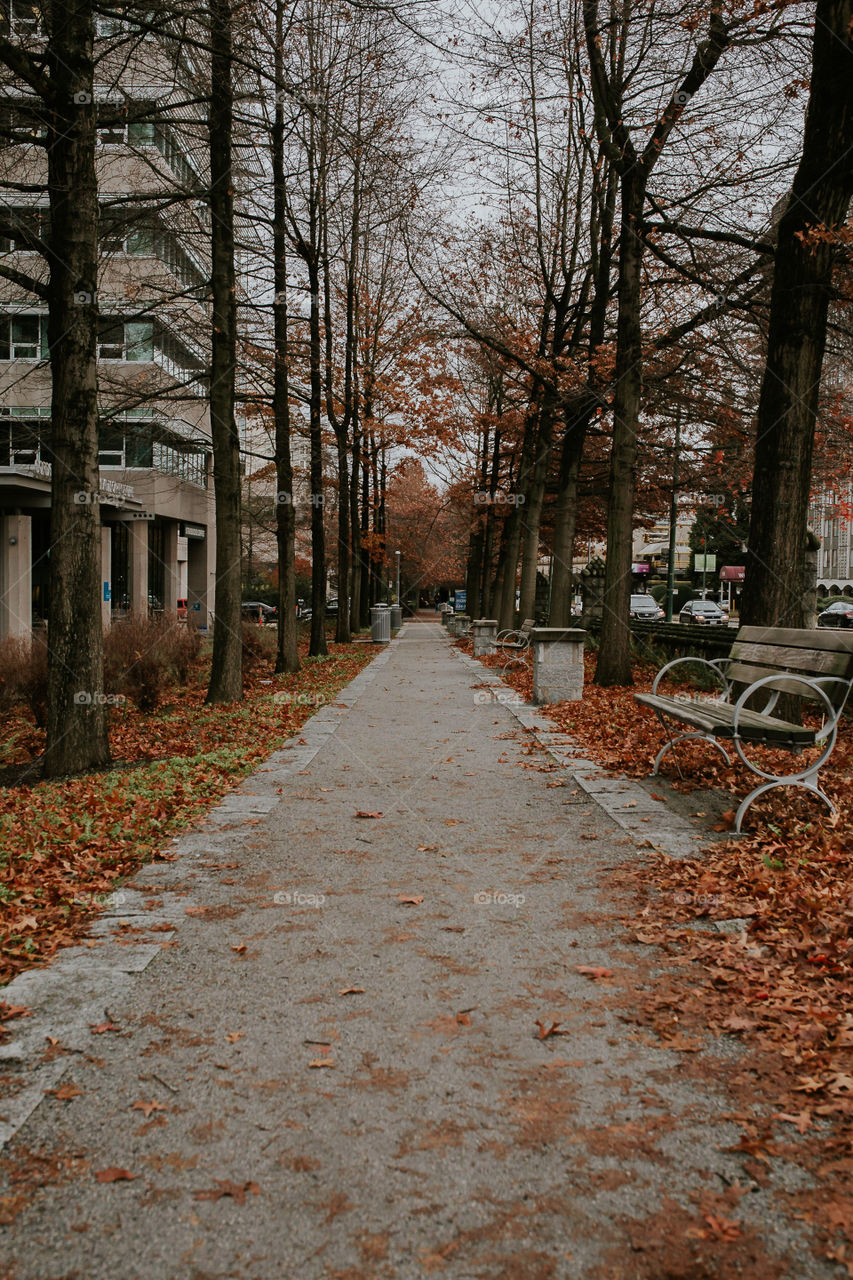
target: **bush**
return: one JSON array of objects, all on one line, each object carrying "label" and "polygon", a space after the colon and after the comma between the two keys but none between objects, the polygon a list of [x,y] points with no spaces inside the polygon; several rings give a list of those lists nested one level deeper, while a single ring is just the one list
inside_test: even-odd
[{"label": "bush", "polygon": [[197,629],[169,616],[148,619],[131,615],[113,623],[105,637],[105,684],[107,691],[128,696],[144,712],[153,711],[158,704],[164,689],[171,684],[187,684],[190,667],[201,647],[201,638]]},{"label": "bush", "polygon": [[0,711],[10,711],[21,702],[27,704],[38,727],[44,727],[46,723],[47,689],[47,644],[44,636],[36,632],[31,640],[7,638],[0,645]]},{"label": "bush", "polygon": [[245,667],[260,662],[274,660],[277,646],[277,632],[275,628],[259,626],[255,623],[244,621],[242,625],[242,659]]},{"label": "bush", "polygon": [[197,627],[175,620],[170,627],[165,640],[171,670],[177,683],[184,686],[188,683],[190,668],[199,655],[202,643],[201,635]]}]

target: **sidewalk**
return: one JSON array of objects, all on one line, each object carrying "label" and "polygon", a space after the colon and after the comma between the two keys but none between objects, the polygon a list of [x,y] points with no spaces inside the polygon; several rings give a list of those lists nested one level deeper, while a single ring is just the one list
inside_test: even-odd
[{"label": "sidewalk", "polygon": [[556,766],[507,707],[482,693],[483,668],[460,661],[437,623],[416,621],[284,750],[174,846],[175,860],[146,867],[103,923],[99,946],[66,952],[50,969],[21,975],[4,997],[34,1010],[0,1050],[5,1146],[0,1163],[0,1277],[120,1280],[422,1277],[611,1280],[750,1276],[822,1280],[839,1272],[811,1258],[804,1226],[785,1211],[780,1192],[797,1186],[797,1165],[776,1160],[761,1186],[744,1171],[735,1103],[716,1082],[720,1065],[741,1051],[726,1038],[682,1053],[663,1050],[631,1021],[645,989],[668,960],[618,922],[637,907],[614,898],[607,873],[637,856],[635,839],[566,768]]}]

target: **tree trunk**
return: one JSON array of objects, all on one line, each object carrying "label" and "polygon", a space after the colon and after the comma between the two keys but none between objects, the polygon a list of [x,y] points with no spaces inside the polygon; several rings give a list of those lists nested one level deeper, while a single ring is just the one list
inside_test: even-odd
[{"label": "tree trunk", "polygon": [[350,480],[351,566],[350,633],[357,632],[361,625],[361,605],[364,579],[361,540],[359,479],[361,472],[361,433],[358,418],[358,398],[356,392],[355,403],[355,414],[353,426],[352,457]]},{"label": "tree trunk", "polygon": [[558,490],[554,514],[554,534],[549,625],[553,627],[568,627],[572,625],[572,561],[577,512],[577,484],[588,424],[592,410],[587,406],[571,416],[567,424],[562,444],[558,481]]},{"label": "tree trunk", "polygon": [[520,591],[519,612],[522,619],[535,617],[536,586],[540,533],[548,466],[552,448],[555,407],[553,395],[545,391],[539,413],[535,461],[522,513],[523,539]]},{"label": "tree trunk", "polygon": [[276,672],[295,672],[299,670],[295,569],[295,509],[294,505],[288,367],[289,351],[288,338],[286,237],[285,233],[286,203],[284,148],[283,0],[276,0],[275,78],[276,86],[276,107],[271,141],[274,194],[274,374],[273,409],[275,428],[275,456],[277,483],[276,527],[278,562],[278,638]]},{"label": "tree trunk", "polygon": [[326,580],[322,438],[322,390],[319,269],[316,255],[307,262],[310,292],[310,407],[309,412],[312,575],[312,605],[311,634],[309,652],[311,656],[325,656],[328,652],[325,630]]},{"label": "tree trunk", "polygon": [[211,241],[212,334],[210,409],[213,453],[217,543],[216,552],[215,618],[211,675],[206,700],[208,704],[232,703],[242,699],[241,483],[239,441],[234,412],[236,357],[236,283],[235,279],[232,150],[233,108],[233,40],[230,0],[211,0],[209,11],[211,48],[211,96],[209,114]]},{"label": "tree trunk", "polygon": [[848,157],[853,140],[853,0],[817,0],[811,85],[801,159],[779,228],[770,311],[767,359],[758,409],[751,518],[741,620],[743,624],[792,627],[808,626],[805,573],[808,510],[814,437],[832,277],[838,242],[831,232],[844,224],[853,194],[853,168]]},{"label": "tree trunk", "polygon": [[103,686],[103,642],[101,608],[101,526],[99,502],[96,340],[97,331],[98,203],[95,167],[96,110],[93,98],[93,12],[89,0],[67,0],[50,26],[47,57],[51,88],[47,156],[51,222],[48,332],[52,375],[51,427],[53,448],[50,573],[47,724],[44,776],[51,777],[106,766],[110,760]]},{"label": "tree trunk", "polygon": [[619,268],[619,296],[612,441],[608,498],[607,549],[602,626],[595,680],[599,685],[628,685],[632,684],[629,618],[635,474],[642,382],[641,300],[643,250],[638,228],[644,208],[645,181],[639,167],[632,167],[621,176],[621,218]]}]

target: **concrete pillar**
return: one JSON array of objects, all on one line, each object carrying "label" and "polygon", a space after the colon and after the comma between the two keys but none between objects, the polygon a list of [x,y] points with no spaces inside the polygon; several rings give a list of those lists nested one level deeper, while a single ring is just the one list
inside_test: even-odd
[{"label": "concrete pillar", "polygon": [[128,561],[130,610],[138,617],[148,617],[148,521],[132,520],[128,522],[129,540]]},{"label": "concrete pillar", "polygon": [[32,632],[32,518],[25,515],[0,516],[0,640],[8,637],[30,639]]},{"label": "concrete pillar", "polygon": [[175,614],[177,610],[177,601],[179,594],[179,573],[177,556],[179,527],[177,521],[171,520],[165,525],[164,552],[164,611],[169,614]]},{"label": "concrete pillar", "polygon": [[473,641],[473,656],[477,658],[495,653],[496,651],[495,641],[499,624],[497,619],[481,619],[472,621]]},{"label": "concrete pillar", "polygon": [[201,629],[208,627],[209,608],[212,608],[212,584],[214,580],[209,571],[213,566],[209,564],[210,542],[210,537],[203,539],[187,538],[187,580],[188,622]]},{"label": "concrete pillar", "polygon": [[530,642],[533,650],[533,667],[534,677],[533,702],[538,705],[563,701],[578,701],[582,700],[584,671],[583,659],[585,631],[577,628],[534,628],[531,632]]},{"label": "concrete pillar", "polygon": [[110,525],[103,525],[101,529],[101,596],[102,624],[104,632],[110,628],[112,616],[112,530]]},{"label": "concrete pillar", "polygon": [[450,621],[453,616],[451,612],[447,611],[443,611],[440,616],[441,623],[448,631],[450,626]]}]

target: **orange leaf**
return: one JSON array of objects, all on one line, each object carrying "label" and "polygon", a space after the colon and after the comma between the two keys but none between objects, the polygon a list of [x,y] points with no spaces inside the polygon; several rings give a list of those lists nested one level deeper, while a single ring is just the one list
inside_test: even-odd
[{"label": "orange leaf", "polygon": [[142,1111],[147,1120],[153,1111],[162,1111],[166,1110],[166,1105],[155,1099],[153,1099],[147,1102],[143,1100],[139,1100],[133,1103],[131,1109]]},{"label": "orange leaf", "polygon": [[362,819],[377,819],[382,817],[383,813],[380,811],[356,811],[354,817]]},{"label": "orange leaf", "polygon": [[232,1032],[226,1034],[226,1040],[231,1043],[235,1043],[239,1041],[245,1034],[241,1032]]},{"label": "orange leaf", "polygon": [[115,1167],[110,1167],[94,1173],[95,1180],[101,1183],[110,1183],[127,1180],[134,1180],[137,1176],[128,1171],[127,1169]]},{"label": "orange leaf", "polygon": [[43,1093],[55,1096],[58,1100],[67,1101],[77,1096],[81,1096],[83,1091],[76,1087],[74,1084],[66,1083],[55,1089],[46,1089]]},{"label": "orange leaf", "polygon": [[424,900],[424,896],[398,894],[398,900],[405,905],[420,905]]},{"label": "orange leaf", "polygon": [[308,1066],[315,1069],[328,1068],[334,1068],[334,1061],[330,1058],[325,1058],[323,1059],[316,1059],[309,1062]]},{"label": "orange leaf", "polygon": [[612,977],[613,970],[597,966],[588,966],[582,965],[580,966],[574,966],[576,971],[581,974],[595,979]]},{"label": "orange leaf", "polygon": [[364,989],[359,987],[351,987],[353,986],[339,990],[339,995],[362,994],[364,993]]},{"label": "orange leaf", "polygon": [[95,1035],[113,1031],[118,1031],[121,1029],[119,1025],[109,1021],[99,1024],[89,1024],[91,1033]]},{"label": "orange leaf", "polygon": [[244,1204],[247,1192],[256,1195],[260,1194],[260,1187],[253,1180],[238,1184],[228,1180],[215,1179],[216,1186],[212,1189],[195,1192],[193,1198],[200,1201],[204,1200],[217,1201],[224,1196],[232,1198],[239,1204]]},{"label": "orange leaf", "polygon": [[560,1029],[560,1022],[553,1022],[550,1026],[536,1019],[535,1024],[539,1030],[538,1031],[537,1039],[542,1040],[546,1039],[554,1035],[569,1035],[569,1031]]}]

